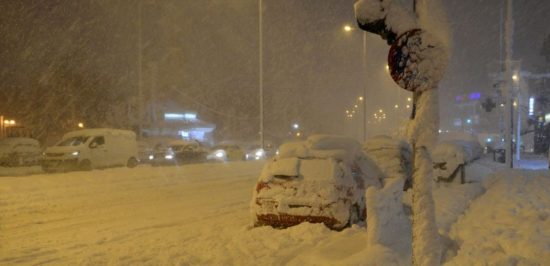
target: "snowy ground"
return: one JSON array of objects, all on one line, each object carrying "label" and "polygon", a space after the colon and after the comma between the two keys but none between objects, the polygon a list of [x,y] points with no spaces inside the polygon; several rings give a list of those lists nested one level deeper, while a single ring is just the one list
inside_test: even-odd
[{"label": "snowy ground", "polygon": [[[0,177],[0,265],[37,264],[72,265],[179,265],[198,264],[233,265],[267,264],[312,265],[405,264],[409,262],[410,250],[407,243],[384,249],[366,247],[367,236],[365,227],[357,226],[338,232],[328,230],[323,225],[304,224],[284,230],[278,230],[268,227],[250,228],[249,205],[253,188],[264,162],[237,162],[226,164],[189,165],[182,167],[157,167],[141,166],[135,169],[124,168],[60,174]],[[501,170],[495,174],[490,174],[496,166],[489,162],[483,161],[469,168],[468,177],[479,182],[463,185],[440,185],[434,191],[437,221],[446,249],[444,260],[452,265],[491,264],[544,264],[550,260],[550,172],[546,170]],[[406,242],[410,236],[394,236]]]}]

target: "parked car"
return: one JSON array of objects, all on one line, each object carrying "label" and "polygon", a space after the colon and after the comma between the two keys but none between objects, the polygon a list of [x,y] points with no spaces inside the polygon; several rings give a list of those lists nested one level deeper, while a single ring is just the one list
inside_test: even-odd
[{"label": "parked car", "polygon": [[245,154],[246,156],[245,152],[240,146],[236,145],[221,145],[214,147],[211,151],[207,156],[207,160],[212,161],[233,161],[244,160],[246,159]]},{"label": "parked car", "polygon": [[7,138],[0,140],[0,166],[27,166],[34,165],[38,164],[41,152],[40,144],[36,139],[20,137],[15,137],[11,138]]},{"label": "parked car", "polygon": [[365,155],[361,150],[361,145],[353,139],[338,136],[312,135],[304,142],[283,144],[279,149],[280,154],[266,164],[256,185],[251,204],[251,210],[255,226],[266,225],[277,227],[289,227],[303,222],[318,223],[323,223],[329,228],[338,230],[355,223],[364,222],[366,217],[365,190],[370,185],[380,185],[378,178],[379,171],[375,171],[375,166]]},{"label": "parked car", "polygon": [[102,168],[120,166],[126,166],[131,168],[137,166],[138,162],[137,146],[135,133],[131,131],[125,130],[102,128],[96,129],[86,129],[69,132],[62,137],[62,140],[55,145],[46,149],[43,155],[41,162],[43,170],[47,172],[75,170],[90,170],[94,168]]},{"label": "parked car", "polygon": [[174,165],[186,163],[201,162],[206,161],[206,157],[208,153],[208,149],[203,145],[199,142],[195,140],[190,141],[182,140],[175,140],[169,142],[165,145],[160,145],[155,148],[154,154],[151,158],[151,162],[153,166],[164,165]]},{"label": "parked car", "polygon": [[477,140],[472,141],[468,140],[453,140],[451,141],[445,141],[438,144],[432,152],[433,170],[433,176],[435,181],[452,182],[460,174],[460,183],[465,183],[466,181],[464,166],[480,158],[483,153],[483,149]]},{"label": "parked car", "polygon": [[142,140],[137,142],[138,148],[138,157],[139,163],[149,163],[149,162],[154,154],[154,149],[146,142]]}]

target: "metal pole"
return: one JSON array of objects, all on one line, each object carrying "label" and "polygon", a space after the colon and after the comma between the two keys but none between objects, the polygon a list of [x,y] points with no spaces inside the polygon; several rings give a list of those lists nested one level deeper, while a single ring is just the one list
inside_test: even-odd
[{"label": "metal pole", "polygon": [[513,107],[512,78],[512,72],[511,68],[512,60],[512,41],[513,33],[512,10],[512,0],[508,0],[507,3],[506,13],[505,32],[505,54],[506,52],[505,76],[504,80],[506,81],[506,105],[509,111],[505,111],[505,136],[506,146],[505,161],[507,166],[513,169],[513,160],[512,155],[513,145],[512,141],[513,127]]},{"label": "metal pole", "polygon": [[139,118],[138,125],[138,129],[137,136],[139,140],[142,135],[143,119],[143,99],[142,76],[142,1],[140,0],[138,3],[138,120]]},{"label": "metal pole", "polygon": [[363,65],[365,73],[364,72],[365,77],[363,89],[363,141],[366,141],[367,137],[367,96],[367,77],[366,79],[367,71],[367,33],[365,30],[363,33]]},{"label": "metal pole", "polygon": [[259,14],[259,95],[260,117],[260,138],[261,148],[264,149],[264,117],[263,94],[263,34],[262,30],[263,20],[263,1],[259,0],[258,10]]}]

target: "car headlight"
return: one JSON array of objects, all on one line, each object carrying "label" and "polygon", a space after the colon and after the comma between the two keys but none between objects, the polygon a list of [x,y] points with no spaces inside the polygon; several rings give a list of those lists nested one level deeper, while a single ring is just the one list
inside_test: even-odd
[{"label": "car headlight", "polygon": [[215,154],[216,157],[219,158],[223,158],[225,154],[223,151],[217,151]]},{"label": "car headlight", "polygon": [[167,155],[165,155],[165,159],[170,160],[171,160],[175,157],[173,155],[169,154]]},{"label": "car headlight", "polygon": [[258,157],[262,157],[264,155],[264,151],[260,149],[261,150],[257,150],[255,154],[257,158]]},{"label": "car headlight", "polygon": [[78,156],[80,152],[78,151],[74,151],[70,154],[73,156]]},{"label": "car headlight", "polygon": [[148,156],[149,160],[153,160],[154,158],[154,156],[152,155],[150,155]]}]

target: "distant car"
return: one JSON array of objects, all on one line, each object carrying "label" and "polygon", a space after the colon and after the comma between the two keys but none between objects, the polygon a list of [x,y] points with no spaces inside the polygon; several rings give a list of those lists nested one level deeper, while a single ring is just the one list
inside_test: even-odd
[{"label": "distant car", "polygon": [[284,228],[304,222],[317,223],[323,223],[329,228],[338,230],[355,223],[364,222],[366,218],[365,189],[370,185],[379,184],[378,177],[367,176],[375,166],[364,154],[361,150],[361,145],[356,141],[350,138],[335,136],[313,135],[305,142],[284,144],[280,147],[278,156],[266,164],[256,185],[251,205],[255,226],[266,225]]},{"label": "distant car", "polygon": [[138,158],[140,163],[148,163],[154,154],[154,150],[147,142],[143,141],[139,141],[137,142],[138,148]]},{"label": "distant car", "polygon": [[0,140],[0,165],[5,166],[21,166],[38,165],[41,153],[40,143],[35,139],[29,138],[15,137],[13,138],[7,138]]},{"label": "distant car", "polygon": [[245,152],[240,146],[236,145],[220,145],[215,147],[214,147],[211,151],[207,156],[207,160],[212,161],[233,161],[244,160],[246,159],[245,154]]},{"label": "distant car", "polygon": [[154,154],[150,157],[150,161],[153,166],[164,165],[175,165],[187,163],[202,162],[206,161],[206,157],[208,153],[208,149],[203,145],[199,142],[194,140],[190,141],[180,140],[176,140],[168,143],[164,146],[157,147],[154,152]]}]

